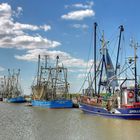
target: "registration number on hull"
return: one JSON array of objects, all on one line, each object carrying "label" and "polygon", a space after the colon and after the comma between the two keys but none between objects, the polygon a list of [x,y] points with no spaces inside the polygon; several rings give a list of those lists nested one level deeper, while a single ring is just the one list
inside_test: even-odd
[{"label": "registration number on hull", "polygon": [[132,113],[130,114],[135,113],[140,113],[140,110],[129,110],[129,113]]}]

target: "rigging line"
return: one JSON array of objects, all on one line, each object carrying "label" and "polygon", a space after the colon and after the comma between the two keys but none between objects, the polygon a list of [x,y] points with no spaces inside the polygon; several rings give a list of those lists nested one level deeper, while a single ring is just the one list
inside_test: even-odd
[{"label": "rigging line", "polygon": [[[125,39],[124,40],[124,36],[123,34],[122,39],[120,46],[121,46],[120,49],[121,49],[119,61],[121,67],[122,66],[126,57],[125,47],[124,43]],[[121,70],[119,69],[118,69],[119,71]],[[124,56],[124,54],[125,54],[125,55]]]},{"label": "rigging line", "polygon": [[109,38],[110,42],[111,45],[113,41],[117,39],[118,39],[118,35],[117,32],[119,31],[117,31],[113,34],[116,34],[114,36],[112,35],[113,36]]},{"label": "rigging line", "polygon": [[[114,34],[113,32],[109,38],[109,42],[108,47],[110,47],[112,43],[115,39],[118,40],[115,38],[117,37],[113,35],[118,33],[116,32],[119,30],[115,30],[117,31],[114,31]],[[114,52],[114,47],[113,50]],[[116,41],[116,42],[117,42],[118,41]],[[116,44],[116,43],[115,42],[115,44]],[[112,50],[112,49],[111,48],[111,50]]]},{"label": "rigging line", "polygon": [[[111,40],[109,40],[109,45],[110,47],[113,43],[113,42],[117,42],[118,36],[116,37],[115,35],[114,38]],[[115,43],[115,44],[116,44],[117,43]],[[114,46],[114,45],[113,44],[113,46]]]},{"label": "rigging line", "polygon": [[98,34],[96,35],[98,40],[100,40],[100,36]]},{"label": "rigging line", "polygon": [[[97,41],[96,42],[97,42],[97,44],[99,44],[99,46],[101,46],[101,44],[100,44],[100,36],[101,36],[101,33],[100,30],[97,28],[97,31],[98,33],[96,34],[96,39]],[[98,58],[99,58],[100,54],[98,53],[98,55],[96,54],[97,55],[97,60],[98,60]],[[96,48],[99,49],[98,47]],[[100,51],[98,50],[98,51]],[[99,35],[100,34],[100,35]],[[97,46],[98,46],[98,45]]]},{"label": "rigging line", "polygon": [[81,91],[87,79],[90,72],[93,67],[93,64],[95,63],[93,63],[87,75],[86,74],[85,72],[85,78],[83,83],[78,93]]},{"label": "rigging line", "polygon": [[[85,83],[87,78],[88,78],[88,76],[90,73],[93,67],[94,63],[93,63],[87,75],[86,76],[86,77],[78,93],[81,91]],[[100,71],[99,70],[101,62],[101,60],[98,66],[97,71],[98,72],[97,75],[98,76]],[[95,78],[94,76],[93,80],[93,81],[92,81],[90,86],[92,86],[94,80]]]},{"label": "rigging line", "polygon": [[122,41],[123,39],[122,44],[123,42],[122,46],[123,46],[124,58],[126,58],[126,51],[127,53],[126,48],[125,39],[124,32],[122,35]]},{"label": "rigging line", "polygon": [[[97,68],[97,72],[98,72],[96,76],[97,78],[100,73],[100,71],[99,71],[102,60],[101,60]],[[94,76],[90,86],[89,86],[90,88],[93,84],[94,79],[95,81],[95,76]]]},{"label": "rigging line", "polygon": [[102,44],[102,39],[103,33],[101,37],[99,40],[99,46],[102,46],[97,49],[99,49],[98,52],[99,50],[98,56],[98,60],[101,60],[102,58],[102,51],[101,51],[103,46],[104,47],[108,48],[105,46],[107,46],[109,42],[108,42],[104,40],[105,41],[104,46]]},{"label": "rigging line", "polygon": [[118,31],[118,27],[114,32],[114,34],[113,32],[109,38],[109,40],[112,40],[110,41],[115,40],[112,38],[117,38],[113,36],[116,35]]},{"label": "rigging line", "polygon": [[124,51],[125,57],[126,59],[126,49],[125,36],[123,32],[122,36],[123,35],[122,37],[124,45],[123,44],[124,47]]},{"label": "rigging line", "polygon": [[117,75],[114,76],[109,79],[110,80],[117,79],[115,78],[121,75],[121,74],[133,65],[133,63],[127,67]]},{"label": "rigging line", "polygon": [[[116,38],[116,41],[113,50],[111,54],[112,54],[115,49],[114,49],[116,45],[118,40],[118,34],[117,37],[113,37]],[[113,41],[111,41],[112,43]],[[111,45],[111,43],[109,45]],[[118,30],[118,29],[117,29]],[[117,32],[118,32],[118,31]],[[117,33],[116,33],[117,34]],[[113,35],[112,36],[113,36]],[[114,40],[115,40],[115,39]]]},{"label": "rigging line", "polygon": [[[114,38],[114,34],[117,34],[118,30],[118,28],[115,30],[114,31],[109,38],[109,40],[113,40],[111,39]],[[100,36],[102,36],[102,32],[99,26],[98,25],[98,29],[97,29],[99,32]]]},{"label": "rigging line", "polygon": [[[89,86],[90,87],[92,87],[93,83],[94,79],[95,80],[95,76]],[[96,76],[99,76],[100,72],[101,71],[98,71]]]},{"label": "rigging line", "polygon": [[[109,44],[110,50],[112,50],[112,52],[111,53],[115,60],[116,58],[118,57],[114,55],[115,47],[117,46],[119,35],[118,37],[117,35],[116,40],[113,46],[114,46],[113,49],[111,49],[110,45],[111,47],[111,43]],[[122,42],[121,44],[121,49],[122,47]],[[114,38],[114,40],[115,40],[115,39]]]},{"label": "rigging line", "polygon": [[[112,50],[111,55],[113,53],[114,55],[114,52],[112,52],[116,49],[114,49],[116,46],[118,39],[118,34],[117,37],[113,35],[116,34],[117,34],[118,30],[117,28],[114,32],[115,33],[112,33],[109,40],[107,44],[108,45],[107,49],[109,46],[109,51],[111,49]],[[113,49],[110,47],[112,45],[112,41],[113,43],[116,38],[115,45],[112,46],[114,46]],[[100,30],[100,27],[98,27],[99,32],[101,35],[102,37],[102,34]],[[97,36],[100,41],[98,34],[97,35]],[[102,46],[101,43],[100,46]],[[116,55],[115,58],[116,60]]]},{"label": "rigging line", "polygon": [[[116,36],[114,38],[112,37],[112,40],[111,41],[108,41],[109,43],[107,44],[107,48],[109,48],[109,50],[112,50],[110,51],[112,55],[113,58],[116,59],[116,56],[114,55],[114,52],[115,52],[115,47],[117,46],[118,36],[116,37]],[[111,46],[115,46],[113,48]],[[112,42],[115,42],[115,43],[112,43]],[[113,35],[112,35],[113,36]]]},{"label": "rigging line", "polygon": [[122,67],[120,71],[124,71],[123,70],[127,64],[126,61],[125,63]]},{"label": "rigging line", "polygon": [[[132,69],[133,68],[129,68],[133,75],[135,75]],[[129,66],[128,63],[127,65]],[[133,62],[133,64],[134,64],[134,63]]]},{"label": "rigging line", "polygon": [[98,55],[95,56],[97,56],[96,60],[101,60],[102,56],[101,58],[101,46],[100,48],[101,44],[100,43],[98,49],[97,47],[98,50],[96,51],[100,52],[96,54]]},{"label": "rigging line", "polygon": [[[102,29],[102,33],[101,31],[99,26],[98,25],[97,32],[98,30],[97,38],[98,40],[97,41],[99,45],[99,46],[103,46],[102,45],[101,39],[104,31]],[[98,60],[102,60],[101,59],[100,51],[102,49],[96,48],[100,50],[97,51],[99,51],[97,58]],[[97,46],[98,46],[98,45],[97,44]],[[100,47],[100,48],[101,48],[102,47]]]},{"label": "rigging line", "polygon": [[[93,63],[87,75],[86,76],[86,77],[79,91],[80,92],[84,85],[93,67],[93,64],[95,63]],[[97,68],[97,72],[98,72],[96,76],[98,77],[98,76],[100,72],[99,70],[101,62],[100,60],[98,67]],[[95,77],[94,77],[90,85],[89,86],[90,88],[93,84],[94,79],[95,81]]]},{"label": "rigging line", "polygon": [[[82,85],[82,86],[79,91],[78,94],[81,90],[81,88],[83,88],[84,85],[87,78],[86,72],[87,73],[89,59],[92,46],[92,43],[93,33],[92,31],[90,42],[90,47],[88,52],[87,63],[85,70],[85,75],[84,73],[85,76],[84,81]],[[93,65],[93,63],[91,68],[92,70]],[[90,69],[89,73],[91,71]]]},{"label": "rigging line", "polygon": [[[128,70],[129,68],[132,72],[133,74],[133,72],[127,63],[126,61],[125,63],[120,71],[124,71],[122,70],[125,69],[125,66],[128,66]],[[125,73],[126,77],[128,76],[127,73]],[[132,65],[134,64],[133,62]],[[127,72],[127,71],[126,70],[126,72]]]},{"label": "rigging line", "polygon": [[[109,52],[111,52],[113,58],[116,59],[117,58],[114,54],[116,46],[117,46],[117,40],[118,42],[117,38],[116,40],[113,46],[114,46],[113,49],[111,47],[110,48],[111,44],[112,43],[108,44],[109,50],[112,50]],[[115,40],[115,39],[114,38],[114,40]]]},{"label": "rigging line", "polygon": [[98,36],[99,38],[98,33],[101,37],[102,35],[102,33],[99,26],[98,26],[97,30],[98,30],[97,38]]}]

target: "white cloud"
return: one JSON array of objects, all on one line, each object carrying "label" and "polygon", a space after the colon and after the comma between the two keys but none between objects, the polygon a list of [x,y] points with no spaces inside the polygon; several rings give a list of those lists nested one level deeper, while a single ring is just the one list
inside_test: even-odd
[{"label": "white cloud", "polygon": [[[44,38],[40,36],[35,36],[35,37],[27,35],[21,35],[23,36],[18,36],[14,38],[11,40],[12,46],[15,46],[19,49],[28,49],[43,48],[53,48],[58,46],[62,44],[61,43],[54,41],[49,40],[46,38]],[[2,45],[4,45],[3,43]]]},{"label": "white cloud", "polygon": [[85,3],[87,4],[79,3],[73,4],[72,7],[79,8],[87,9],[91,9],[93,7],[94,3],[92,1],[90,2]]},{"label": "white cloud", "polygon": [[64,52],[58,51],[49,51],[46,49],[31,49],[33,50],[28,50],[26,54],[21,56],[17,55],[14,57],[21,60],[32,61],[37,61],[38,56],[40,53],[41,56],[45,55],[49,56],[50,59],[54,60],[57,58],[55,57],[59,55],[62,59],[62,56],[64,58],[68,57],[68,54]]},{"label": "white cloud", "polygon": [[86,62],[84,60],[71,57],[68,58],[62,61],[64,65],[65,65],[69,67],[83,67],[83,68],[86,66]]},{"label": "white cloud", "polygon": [[47,48],[54,48],[62,44],[60,42],[48,40],[47,38],[44,38],[40,36],[36,36],[24,35],[17,35],[19,36],[11,37],[3,37],[0,41],[0,48],[9,48],[24,49],[32,49]]},{"label": "white cloud", "polygon": [[45,30],[43,31],[46,31],[51,30],[51,26],[49,25],[44,25],[39,27]]},{"label": "white cloud", "polygon": [[16,17],[19,17],[22,13],[23,10],[22,7],[17,7],[17,11],[15,12],[14,13]]},{"label": "white cloud", "polygon": [[62,19],[69,20],[83,20],[84,18],[91,17],[95,15],[95,12],[94,11],[90,9],[85,9],[87,10],[81,10],[69,12],[70,13],[61,16]]},{"label": "white cloud", "polygon": [[39,27],[35,25],[26,24],[16,23],[18,22],[14,23],[13,29],[16,30],[33,30],[31,31],[39,30]]},{"label": "white cloud", "polygon": [[87,29],[89,26],[85,24],[73,24],[72,26],[75,28]]},{"label": "white cloud", "polygon": [[42,25],[38,26],[36,25],[26,24],[20,23],[15,21],[14,18],[15,15],[19,15],[22,11],[23,10],[22,7],[18,7],[17,10],[18,11],[13,11],[10,5],[6,3],[2,3],[1,5],[0,3],[0,48],[10,48],[23,49],[27,49],[44,48],[53,48],[58,46],[62,44],[59,42],[50,40],[46,38],[44,38],[39,35],[28,35],[30,34],[26,32],[27,30],[34,31],[41,30],[41,29],[45,31],[51,30],[51,26],[49,25]]},{"label": "white cloud", "polygon": [[17,7],[17,12],[20,13],[23,11],[22,7]]},{"label": "white cloud", "polygon": [[[11,48],[22,49],[26,49],[26,53],[22,55],[15,55],[15,58],[19,60],[32,61],[37,61],[38,55],[48,55],[50,59],[54,62],[56,60],[56,56],[60,56],[60,63],[63,63],[65,67],[69,67],[67,68],[74,72],[75,70],[80,73],[85,72],[87,67],[87,62],[81,59],[76,58],[65,52],[59,51],[51,51],[47,50],[50,48],[54,48],[60,45],[61,45],[61,43],[56,41],[50,40],[39,35],[34,35],[32,32],[32,35],[31,35],[25,31],[27,30],[34,31],[36,31],[41,29],[45,31],[51,30],[51,26],[47,25],[34,25],[16,22],[14,19],[15,14],[13,12],[10,5],[6,3],[4,4],[0,4],[0,48]],[[71,18],[76,18],[80,20],[84,19],[85,17],[89,17],[93,14],[93,10],[81,10],[79,11],[75,11],[70,14]],[[76,24],[75,27],[80,28],[86,28],[86,25],[80,25]],[[22,12],[22,8],[18,8],[17,12],[19,12],[18,15]],[[2,70],[1,67],[0,70]]]},{"label": "white cloud", "polygon": [[93,7],[94,3],[93,1],[89,1],[89,2],[84,3],[86,4],[80,3],[78,3],[70,5],[65,5],[66,10],[68,8],[73,8],[86,9],[91,9]]},{"label": "white cloud", "polygon": [[0,17],[4,19],[8,19],[11,18],[12,14],[12,11],[11,6],[6,3],[2,3],[1,5],[0,3]]},{"label": "white cloud", "polygon": [[46,49],[35,49],[33,50],[28,50],[26,54],[24,55],[18,56],[20,55],[15,55],[15,59],[16,58],[20,60],[33,61],[37,61],[38,56],[39,54],[41,55],[45,55],[49,56],[50,60],[54,61],[55,59],[56,61],[56,57],[59,56],[60,60],[60,63],[62,63],[67,67],[76,68],[76,67],[80,68],[84,68],[84,70],[87,65],[87,62],[83,61],[85,60],[75,58],[73,57],[69,54],[65,52],[59,51],[49,51]]}]

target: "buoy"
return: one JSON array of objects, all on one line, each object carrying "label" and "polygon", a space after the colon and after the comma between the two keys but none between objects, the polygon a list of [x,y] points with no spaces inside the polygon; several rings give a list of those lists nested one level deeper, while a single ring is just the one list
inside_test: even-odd
[{"label": "buoy", "polygon": [[133,98],[134,97],[134,93],[135,92],[131,91],[129,92],[128,93],[128,98]]}]

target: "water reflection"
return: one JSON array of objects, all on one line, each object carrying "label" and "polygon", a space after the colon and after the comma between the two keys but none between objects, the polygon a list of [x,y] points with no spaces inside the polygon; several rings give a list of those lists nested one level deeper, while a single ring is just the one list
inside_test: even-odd
[{"label": "water reflection", "polygon": [[115,119],[111,119],[95,116],[88,115],[77,109],[48,109],[24,106],[23,104],[19,105],[3,103],[0,103],[0,139],[3,140],[119,140],[125,140],[123,139],[132,140],[139,140],[140,136],[139,131],[140,133],[140,121],[132,121]]}]

